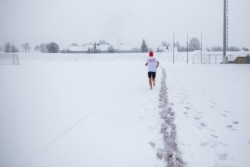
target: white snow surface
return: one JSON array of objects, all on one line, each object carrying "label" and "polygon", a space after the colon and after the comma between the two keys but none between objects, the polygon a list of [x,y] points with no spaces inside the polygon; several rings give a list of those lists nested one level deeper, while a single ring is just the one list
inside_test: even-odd
[{"label": "white snow surface", "polygon": [[[172,63],[172,55],[168,53],[154,53],[161,63],[157,73],[156,85],[153,90],[149,89],[147,74],[147,69],[144,65],[148,54],[38,54],[33,54],[19,54],[20,65],[0,65],[0,167],[101,167],[158,167],[173,166],[164,158],[160,158],[159,153],[165,156],[167,151],[171,146],[167,145],[161,132],[164,121],[161,116],[162,111],[160,94],[164,82],[167,88],[165,93],[167,107],[174,112],[174,123],[176,127],[176,142],[183,164],[180,166],[193,167],[250,167],[250,106],[249,102],[250,92],[250,65],[222,64],[185,64],[186,54],[178,54],[175,59],[175,64]],[[164,70],[166,74],[166,80],[164,76]]]}]

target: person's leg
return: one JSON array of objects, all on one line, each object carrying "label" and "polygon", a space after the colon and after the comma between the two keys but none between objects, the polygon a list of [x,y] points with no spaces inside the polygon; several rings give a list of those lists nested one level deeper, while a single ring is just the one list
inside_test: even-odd
[{"label": "person's leg", "polygon": [[152,80],[152,72],[148,72],[148,76],[149,80],[150,89],[152,89],[152,83],[153,85]]},{"label": "person's leg", "polygon": [[152,79],[150,77],[149,80],[150,89],[152,89]]},{"label": "person's leg", "polygon": [[155,71],[152,75],[152,78],[153,86],[155,86],[155,83],[156,73]]}]

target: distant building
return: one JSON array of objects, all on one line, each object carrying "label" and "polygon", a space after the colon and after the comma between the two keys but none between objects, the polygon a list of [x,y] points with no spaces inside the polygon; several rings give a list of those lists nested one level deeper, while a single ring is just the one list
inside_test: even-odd
[{"label": "distant building", "polygon": [[106,43],[104,44],[94,43],[96,44],[91,43],[90,44],[86,44],[78,46],[79,45],[71,45],[67,48],[67,52],[70,53],[112,53],[116,52],[121,53],[138,52],[139,50],[135,48],[134,48],[130,45],[126,44],[122,44],[114,45],[115,46]]},{"label": "distant building", "polygon": [[83,53],[88,51],[84,48],[86,47],[81,46],[71,45],[67,48],[67,52],[70,53]]},{"label": "distant building", "polygon": [[168,52],[168,50],[166,46],[164,46],[160,45],[159,47],[158,45],[157,52]]},{"label": "distant building", "polygon": [[127,44],[121,44],[123,43],[119,44],[115,47],[115,51],[118,52],[126,53],[130,52],[134,52],[135,50],[131,45]]},{"label": "distant building", "polygon": [[110,47],[113,47],[111,45],[107,44],[97,44],[97,48],[96,46],[97,51],[101,53],[105,53],[109,52]]}]

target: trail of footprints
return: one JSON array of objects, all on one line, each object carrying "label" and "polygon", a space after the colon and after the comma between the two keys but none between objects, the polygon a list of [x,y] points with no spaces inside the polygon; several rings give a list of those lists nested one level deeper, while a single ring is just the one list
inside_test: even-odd
[{"label": "trail of footprints", "polygon": [[[192,104],[192,100],[189,96],[189,92],[182,87],[181,91],[178,96],[179,101],[176,102],[180,104],[184,107],[183,113],[187,119],[193,119],[194,124],[197,129],[203,130],[205,136],[207,137],[206,140],[202,140],[200,144],[201,147],[209,147],[214,150],[217,156],[218,161],[214,163],[216,167],[226,166],[227,161],[231,156],[227,153],[219,150],[226,150],[227,144],[220,140],[220,135],[216,131],[216,129],[211,128],[206,122],[204,116],[204,112],[198,109]],[[230,120],[230,110],[224,110],[216,115],[221,118],[226,120],[227,124],[225,124],[225,129],[232,131],[237,131],[237,126],[240,122],[236,120]],[[150,147],[157,150],[156,156],[160,159],[164,159],[169,162],[172,158],[169,153],[166,157],[166,148],[160,148],[156,145],[156,141],[153,140],[149,142]],[[202,97],[206,100],[207,108],[211,110],[215,109],[217,104],[214,101],[213,97],[209,96],[205,91],[202,91]],[[160,99],[159,108],[166,108],[167,103],[169,107],[174,106],[174,103],[169,103],[164,100]],[[179,166],[185,166],[185,164],[181,158],[177,148],[175,155],[177,159],[179,155],[180,160],[176,159],[175,161],[179,161]],[[154,127],[148,127],[153,131],[157,131],[158,128]],[[173,139],[172,143],[168,141],[168,145],[175,144]],[[155,98],[149,96],[150,100],[155,100]],[[160,98],[166,97],[165,93],[164,96],[160,95]],[[248,141],[250,146],[250,135]],[[163,131],[165,127],[161,127]],[[165,132],[170,133],[168,130]],[[176,146],[170,146],[173,148]],[[166,89],[166,87],[163,88]]]},{"label": "trail of footprints", "polygon": [[[204,118],[203,120],[203,111],[201,111],[198,109],[196,109],[190,101],[190,99],[187,91],[183,88],[182,87],[182,92],[180,93],[179,98],[180,99],[179,104],[183,104],[185,110],[183,113],[187,118],[192,117],[198,124],[197,128],[199,128],[199,129],[207,127],[207,123],[206,125]],[[227,129],[235,131],[237,126],[239,123],[239,121],[230,119],[230,111],[228,110],[226,110],[222,112],[221,115],[223,117],[229,122],[226,126]],[[208,101],[209,108],[212,109],[216,107],[216,103],[214,102],[212,97],[208,97],[209,98]],[[202,93],[203,97],[207,97],[207,96],[205,92],[203,91]],[[173,105],[175,104],[170,104]]]},{"label": "trail of footprints", "polygon": [[176,140],[176,126],[174,122],[175,114],[170,106],[174,104],[168,104],[168,98],[166,82],[166,73],[165,69],[161,66],[162,74],[160,89],[160,92],[158,96],[159,103],[158,108],[158,116],[160,119],[160,126],[158,130],[158,133],[160,129],[161,141],[162,142],[158,142],[163,144],[163,146],[157,146],[154,141],[150,141],[149,144],[153,149],[156,149],[156,156],[159,160],[163,160],[166,162],[166,166],[171,167],[181,167],[185,166],[185,164],[182,159],[181,154],[181,153],[178,148]]},{"label": "trail of footprints", "polygon": [[[219,150],[226,150],[223,148],[227,148],[227,144],[222,141],[220,141],[220,136],[216,131],[216,129],[211,128],[206,122],[205,118],[204,117],[204,112],[194,107],[189,96],[189,92],[183,88],[182,88],[180,93],[178,97],[179,101],[178,103],[183,105],[184,109],[183,113],[187,119],[193,119],[194,124],[197,129],[203,130],[204,134],[206,136],[207,141],[202,141],[200,144],[201,147],[211,147],[215,152],[217,156],[219,162],[215,162],[215,166],[225,166],[224,162],[229,159],[230,155],[229,154],[224,152],[220,152]],[[230,110],[226,110],[221,112],[218,116],[218,117],[222,117],[219,119],[226,119],[225,123],[226,122],[228,122],[229,123],[225,125],[225,129],[232,131],[237,131],[237,126],[239,123],[239,121],[230,119]],[[208,110],[212,110],[216,107],[216,103],[214,102],[213,98],[208,96],[205,91],[202,91],[202,96],[207,102],[207,106]],[[250,141],[249,139],[249,143],[250,145]]]}]

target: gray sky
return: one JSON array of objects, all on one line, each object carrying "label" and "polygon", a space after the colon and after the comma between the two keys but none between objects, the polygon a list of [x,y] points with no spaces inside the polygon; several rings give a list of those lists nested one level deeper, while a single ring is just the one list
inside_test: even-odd
[{"label": "gray sky", "polygon": [[[185,45],[187,33],[188,30],[190,38],[195,37],[200,38],[201,30],[203,35],[203,47],[222,46],[223,18],[223,0],[0,0],[0,47],[7,41],[12,42],[19,47],[20,44],[27,42],[33,47],[42,43],[55,42],[59,44],[61,49],[74,42],[81,44],[102,40],[106,40],[112,44],[121,43],[129,44],[140,47],[143,38],[149,46],[155,49],[163,41],[172,42],[173,34],[173,30],[175,33],[175,39],[179,41],[181,45]],[[250,17],[250,0],[229,0],[229,46],[245,46],[250,48]]]}]

